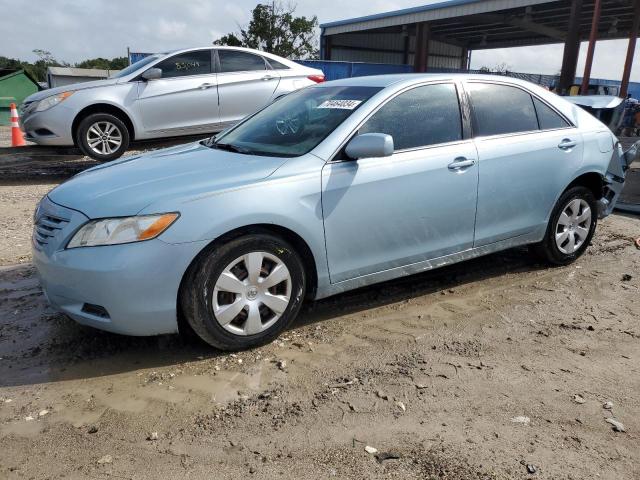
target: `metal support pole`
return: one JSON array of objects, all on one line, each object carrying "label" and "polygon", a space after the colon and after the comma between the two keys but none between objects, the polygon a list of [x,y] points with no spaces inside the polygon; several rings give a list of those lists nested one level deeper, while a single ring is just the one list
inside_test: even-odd
[{"label": "metal support pole", "polygon": [[331,60],[332,55],[331,46],[331,36],[329,35],[323,35],[324,43],[323,55],[322,59],[325,60]]},{"label": "metal support pole", "polygon": [[403,58],[402,63],[404,64],[408,64],[409,55],[410,41],[408,26],[404,25],[402,28],[403,44]]},{"label": "metal support pole", "polygon": [[581,88],[581,95],[587,95],[595,48],[598,32],[598,27],[600,19],[601,7],[601,0],[595,0],[594,11],[593,10],[592,22],[586,59],[584,71]]},{"label": "metal support pole", "polygon": [[462,49],[461,54],[460,61],[461,59],[460,66],[460,70],[465,70],[467,69],[467,65],[469,53],[469,51],[466,47]]},{"label": "metal support pole", "polygon": [[428,66],[429,32],[429,24],[425,22],[416,24],[416,43],[415,47],[414,70],[416,72],[424,72],[427,70]]},{"label": "metal support pole", "polygon": [[629,41],[621,85],[620,94],[621,98],[625,98],[627,94],[634,54],[635,52],[635,48],[640,26],[640,0],[635,0],[634,16],[632,26],[629,37]]},{"label": "metal support pole", "polygon": [[582,7],[583,0],[572,0],[571,5],[569,24],[564,47],[563,58],[561,73],[558,85],[558,94],[566,94],[575,79],[580,43],[579,31],[580,25],[580,12]]}]

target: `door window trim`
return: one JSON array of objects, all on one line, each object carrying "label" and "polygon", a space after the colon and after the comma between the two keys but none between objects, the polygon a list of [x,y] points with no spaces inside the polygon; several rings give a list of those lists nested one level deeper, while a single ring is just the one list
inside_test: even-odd
[{"label": "door window trim", "polygon": [[513,132],[491,135],[482,136],[476,134],[477,122],[471,98],[470,92],[465,88],[465,94],[468,99],[470,114],[472,138],[481,140],[503,138],[547,132],[552,131],[557,131],[577,128],[573,122],[542,98],[538,95],[522,86],[507,81],[476,79],[465,79],[463,82],[463,88],[468,84],[488,84],[512,87],[521,90],[550,108],[554,112],[567,122],[568,126],[551,129],[541,129],[537,111],[532,99],[532,104],[536,117],[536,121],[538,125],[538,129],[518,132]]},{"label": "door window trim", "polygon": [[460,86],[458,81],[453,79],[449,80],[438,80],[410,85],[394,93],[392,96],[388,97],[363,119],[346,138],[334,152],[326,163],[337,163],[352,162],[357,160],[351,159],[335,159],[344,149],[349,142],[357,133],[364,124],[383,107],[389,102],[400,95],[416,88],[432,85],[447,84],[453,85],[457,92],[458,106],[460,114],[460,124],[462,138],[458,140],[403,149],[394,151],[390,157],[394,156],[397,154],[460,144],[471,143],[472,137],[467,138],[465,134],[465,118],[463,114],[463,108],[460,96]]}]

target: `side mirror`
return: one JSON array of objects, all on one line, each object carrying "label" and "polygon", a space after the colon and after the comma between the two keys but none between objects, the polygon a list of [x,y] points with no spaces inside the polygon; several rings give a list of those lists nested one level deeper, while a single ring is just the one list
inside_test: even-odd
[{"label": "side mirror", "polygon": [[350,158],[354,159],[391,156],[394,151],[394,144],[393,139],[389,134],[375,133],[367,133],[355,136],[346,146],[345,152]]},{"label": "side mirror", "polygon": [[158,68],[150,68],[143,72],[141,76],[144,80],[149,80],[160,79],[162,76],[162,69]]}]

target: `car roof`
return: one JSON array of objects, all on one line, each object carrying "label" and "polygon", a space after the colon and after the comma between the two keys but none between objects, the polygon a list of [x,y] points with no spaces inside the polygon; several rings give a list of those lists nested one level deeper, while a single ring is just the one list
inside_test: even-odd
[{"label": "car roof", "polygon": [[402,74],[391,74],[354,77],[331,81],[320,84],[323,86],[362,86],[379,87],[384,88],[393,85],[399,86],[406,85],[428,81],[451,80],[479,80],[503,82],[513,84],[527,86],[531,86],[531,83],[520,79],[498,75],[470,74],[448,73],[406,73]]},{"label": "car roof", "polygon": [[159,55],[167,56],[198,50],[207,50],[207,49],[244,51],[248,53],[251,53],[282,62],[286,62],[291,65],[303,66],[295,62],[286,58],[267,52],[255,49],[245,47],[217,45],[209,45],[205,46],[186,48],[178,49],[158,54]]}]

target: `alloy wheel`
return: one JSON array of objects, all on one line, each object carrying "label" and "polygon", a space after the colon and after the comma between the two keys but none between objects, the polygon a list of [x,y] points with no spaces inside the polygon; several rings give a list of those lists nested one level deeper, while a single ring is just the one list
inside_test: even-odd
[{"label": "alloy wheel", "polygon": [[588,236],[592,221],[592,212],[587,202],[582,199],[573,199],[566,205],[561,214],[556,225],[555,236],[556,245],[560,251],[565,254],[571,254],[578,250],[584,243]]},{"label": "alloy wheel", "polygon": [[122,134],[118,126],[108,121],[98,121],[90,126],[86,134],[87,143],[92,151],[100,155],[109,155],[118,150],[121,146],[123,141]]},{"label": "alloy wheel", "polygon": [[270,328],[281,316],[289,305],[292,287],[292,281],[290,272],[282,260],[270,253],[258,251],[246,254],[229,263],[216,280],[212,296],[212,306],[215,319],[224,329],[236,335],[255,335]]}]

